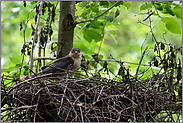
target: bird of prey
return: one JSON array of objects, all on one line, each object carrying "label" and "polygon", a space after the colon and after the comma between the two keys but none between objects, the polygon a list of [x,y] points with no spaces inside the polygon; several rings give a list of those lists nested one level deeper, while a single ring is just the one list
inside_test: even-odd
[{"label": "bird of prey", "polygon": [[45,66],[43,66],[39,69],[41,70],[38,74],[38,76],[44,74],[51,73],[55,73],[66,72],[66,70],[71,70],[71,72],[69,72],[69,77],[73,77],[71,76],[74,75],[75,72],[79,70],[77,69],[79,69],[81,64],[82,54],[79,48],[72,48],[70,52],[67,56],[57,59],[53,62]]}]

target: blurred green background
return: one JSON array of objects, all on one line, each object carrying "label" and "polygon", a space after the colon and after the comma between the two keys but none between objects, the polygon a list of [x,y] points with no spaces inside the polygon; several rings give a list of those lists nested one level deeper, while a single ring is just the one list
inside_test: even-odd
[{"label": "blurred green background", "polygon": [[[142,64],[148,63],[152,58],[154,54],[154,43],[150,32],[150,28],[139,23],[138,24],[138,20],[144,20],[148,15],[143,13],[147,11],[140,11],[140,6],[146,2],[144,1],[130,1],[131,6],[128,10],[125,6],[116,7],[111,10],[110,13],[115,13],[116,9],[119,9],[120,15],[116,18],[114,18],[113,22],[108,22],[105,29],[105,33],[99,54],[102,55],[102,59],[109,59],[111,54],[114,59],[118,60],[122,60],[131,62],[138,63],[145,48],[147,45],[149,49],[150,48],[144,58]],[[23,35],[23,31],[20,31],[20,21],[26,22],[27,17],[29,12],[31,11],[35,4],[27,1],[27,7],[23,7],[23,1],[2,1],[1,4],[1,74],[3,73],[7,74],[12,72],[16,72],[22,59],[21,50],[23,43],[24,39]],[[83,36],[81,28],[86,24],[80,24],[75,28],[74,43],[74,47],[78,47],[82,50],[83,54],[87,58],[92,58],[90,54],[98,53],[101,42],[102,41],[96,42],[93,40],[89,43]],[[180,47],[182,44],[182,35],[178,34],[174,34],[170,32],[164,34],[164,32],[158,28],[158,24],[161,19],[157,16],[153,16],[150,18],[154,21],[152,23],[154,27],[153,31],[154,31],[155,36],[158,41],[164,41],[165,38],[168,43],[171,43],[177,47]],[[59,15],[57,14],[54,22],[52,26],[53,30],[52,41],[56,42],[58,38],[57,39],[58,29],[58,23]],[[27,27],[25,37],[25,41],[31,41],[31,20]],[[46,56],[50,56],[53,57],[53,54],[51,54],[49,48],[50,43],[49,42],[46,51]],[[131,74],[137,67],[137,65],[130,65],[131,69]],[[111,70],[114,67],[119,68],[119,64],[118,66],[117,63],[112,63]],[[29,58],[27,55],[25,58],[24,65],[28,64]],[[182,20],[174,17],[180,25],[182,28]],[[83,9],[76,4],[76,10],[81,10]],[[166,17],[170,15],[160,13],[162,17]],[[56,10],[58,14],[59,11],[59,3]],[[149,24],[149,19],[143,23]],[[34,57],[37,57],[36,47]],[[34,12],[29,14],[30,17],[34,15]],[[57,1],[51,1],[51,3],[57,3]],[[175,1],[175,3],[179,4],[179,1]],[[75,14],[79,16],[79,11]],[[26,24],[22,23],[24,25]]]}]

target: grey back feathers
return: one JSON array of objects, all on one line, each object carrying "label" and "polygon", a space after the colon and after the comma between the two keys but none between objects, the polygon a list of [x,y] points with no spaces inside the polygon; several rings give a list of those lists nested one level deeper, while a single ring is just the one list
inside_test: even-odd
[{"label": "grey back feathers", "polygon": [[54,73],[58,71],[62,72],[64,71],[56,68],[59,68],[64,69],[68,68],[68,67],[73,65],[74,64],[74,60],[68,55],[62,58],[57,59],[53,62],[47,65],[40,68],[43,74],[50,73]]}]

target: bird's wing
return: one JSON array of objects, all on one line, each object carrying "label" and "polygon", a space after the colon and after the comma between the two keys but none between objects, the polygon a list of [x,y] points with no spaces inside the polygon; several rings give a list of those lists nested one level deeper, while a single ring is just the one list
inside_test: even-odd
[{"label": "bird's wing", "polygon": [[[58,68],[65,69],[69,67],[67,66],[72,66],[74,64],[74,60],[69,56],[65,56],[65,57],[57,59],[53,62],[47,65],[40,68],[42,71],[42,73],[53,73],[57,71],[59,71],[59,69],[55,69]],[[54,67],[49,67],[49,66],[53,66]],[[52,68],[55,67],[56,67],[56,68]]]}]

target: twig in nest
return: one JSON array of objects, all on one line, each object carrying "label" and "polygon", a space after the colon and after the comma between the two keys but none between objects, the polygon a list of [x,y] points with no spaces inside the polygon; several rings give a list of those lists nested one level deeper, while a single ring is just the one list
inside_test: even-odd
[{"label": "twig in nest", "polygon": [[15,108],[8,112],[3,116],[0,118],[2,119],[6,116],[12,112],[13,112],[20,109],[29,108],[35,107],[36,105],[29,106],[25,105],[27,106],[23,106]]},{"label": "twig in nest", "polygon": [[[38,79],[40,78],[37,78],[39,83],[42,84],[40,85],[44,87],[46,85],[41,81]],[[36,74],[30,69],[29,69],[36,77],[38,75]]]},{"label": "twig in nest", "polygon": [[[35,109],[36,112],[37,110],[37,108],[39,103],[38,103],[40,99],[40,94],[38,97],[37,103]],[[35,111],[34,118],[34,123],[36,118],[36,113]]]}]

